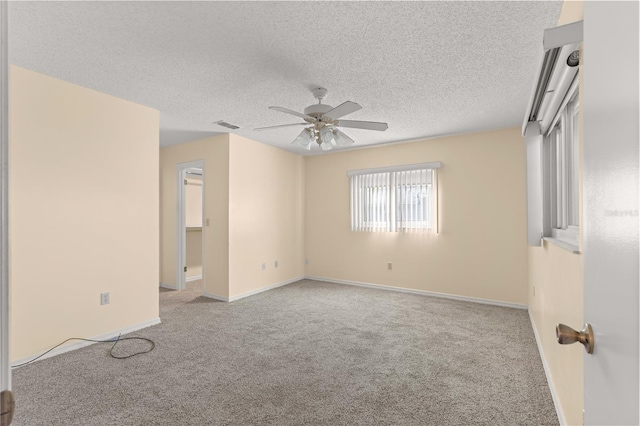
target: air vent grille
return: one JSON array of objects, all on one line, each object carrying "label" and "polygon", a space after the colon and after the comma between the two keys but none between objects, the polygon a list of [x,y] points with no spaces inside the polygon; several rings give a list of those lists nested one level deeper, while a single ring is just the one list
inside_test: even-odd
[{"label": "air vent grille", "polygon": [[233,129],[231,130],[239,129],[239,126],[234,125],[226,122],[222,120],[220,120],[215,122],[212,124],[216,124],[226,128]]}]

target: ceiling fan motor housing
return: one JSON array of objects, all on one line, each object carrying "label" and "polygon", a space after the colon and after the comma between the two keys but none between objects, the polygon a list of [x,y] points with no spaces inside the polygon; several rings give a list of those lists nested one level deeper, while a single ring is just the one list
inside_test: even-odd
[{"label": "ceiling fan motor housing", "polygon": [[321,115],[326,113],[333,109],[333,107],[329,105],[325,104],[315,104],[305,108],[304,113],[304,114],[309,115],[316,118]]}]

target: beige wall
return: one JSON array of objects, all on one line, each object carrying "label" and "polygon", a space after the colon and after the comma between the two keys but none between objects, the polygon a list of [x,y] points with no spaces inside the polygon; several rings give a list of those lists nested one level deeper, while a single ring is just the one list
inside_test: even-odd
[{"label": "beige wall", "polygon": [[542,247],[529,247],[529,307],[540,342],[542,351],[551,376],[552,386],[557,397],[562,414],[570,425],[582,424],[583,390],[583,345],[559,345],[555,338],[555,325],[560,322],[581,330],[583,318],[582,307],[583,301],[582,256],[574,254],[551,243],[545,242]]},{"label": "beige wall", "polygon": [[177,218],[176,213],[177,197],[177,164],[204,159],[204,218],[209,220],[209,226],[203,226],[204,250],[204,289],[207,293],[228,298],[229,264],[228,246],[229,242],[229,212],[228,208],[229,192],[229,135],[226,134],[160,149],[161,199],[161,225],[160,229],[161,241],[161,282],[172,287],[176,287],[177,259]]},{"label": "beige wall", "polygon": [[[295,154],[231,134],[230,145],[229,210],[229,273],[230,297],[236,296],[286,281],[302,277],[304,273],[303,214],[304,200],[304,158]],[[266,263],[266,270],[262,272],[261,263]],[[274,268],[277,259],[279,268]]]},{"label": "beige wall", "polygon": [[[159,116],[157,111],[20,68],[12,66],[10,70],[10,200],[10,294],[11,356],[13,361],[40,353],[70,337],[94,337],[158,319],[158,140]],[[110,305],[100,306],[101,292],[110,292]]]},{"label": "beige wall", "polygon": [[[204,159],[204,198],[205,218],[210,218],[210,226],[204,226],[204,290],[211,296],[234,297],[303,276],[303,205],[304,159],[295,154],[231,134],[227,134],[202,140],[160,149],[161,170],[162,218],[161,238],[162,244],[162,283],[175,287],[176,263],[176,197],[176,164]],[[266,270],[262,272],[261,263],[266,263]],[[278,269],[273,265],[278,260]]]},{"label": "beige wall", "polygon": [[[309,260],[305,275],[343,280],[354,281],[522,304],[527,304],[527,264],[524,142],[519,129],[514,128],[343,152],[306,158],[305,252]],[[439,234],[417,234],[352,232],[350,227],[348,170],[425,162],[442,161],[442,167],[439,171]],[[387,270],[387,262],[393,262],[393,270]]]},{"label": "beige wall", "polygon": [[[555,327],[557,323],[563,323],[580,330],[583,323],[583,273],[582,256],[574,254],[546,241],[542,247],[529,247],[529,307],[533,320],[533,325],[540,339],[542,353],[548,368],[548,373],[551,377],[551,386],[556,396],[560,415],[567,424],[573,425],[582,424],[583,396],[583,347],[579,345],[559,346],[555,339]],[[562,25],[582,20],[582,1],[565,1],[558,24]],[[580,65],[580,99],[582,96],[582,65]],[[582,173],[580,169],[580,191],[582,191]],[[580,121],[582,129],[582,113],[580,113]],[[579,141],[582,145],[582,131]],[[582,146],[579,153],[582,160]],[[582,208],[579,215],[582,217]]]}]

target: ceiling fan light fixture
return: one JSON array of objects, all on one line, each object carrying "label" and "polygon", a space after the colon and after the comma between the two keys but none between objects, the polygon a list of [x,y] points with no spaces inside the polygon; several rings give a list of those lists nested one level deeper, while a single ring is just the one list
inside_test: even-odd
[{"label": "ceiling fan light fixture", "polygon": [[320,148],[324,151],[327,151],[333,149],[333,145],[329,143],[325,142],[323,142],[320,144]]},{"label": "ceiling fan light fixture", "polygon": [[349,146],[353,144],[354,144],[354,140],[352,139],[344,133],[336,129],[334,129],[333,134],[335,139],[336,145],[341,147],[345,146]]},{"label": "ceiling fan light fixture", "polygon": [[294,140],[291,144],[297,144],[303,148],[307,150],[311,150],[311,142],[313,139],[312,133],[310,128],[305,128]]},{"label": "ceiling fan light fixture", "polygon": [[[323,127],[322,127],[320,131],[321,141],[322,141],[321,146],[324,150],[328,150],[332,148],[334,146],[336,146],[336,142],[334,138],[334,135],[332,131],[329,127],[325,126]],[[329,147],[325,148],[324,147],[325,145]]]}]

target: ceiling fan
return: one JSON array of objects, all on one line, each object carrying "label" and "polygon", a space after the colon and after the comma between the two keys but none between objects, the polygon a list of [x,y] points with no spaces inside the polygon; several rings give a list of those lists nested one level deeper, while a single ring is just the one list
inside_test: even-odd
[{"label": "ceiling fan", "polygon": [[301,117],[305,122],[257,128],[253,130],[259,131],[286,127],[301,126],[308,126],[294,139],[293,144],[298,144],[307,150],[311,150],[311,142],[317,142],[322,150],[330,150],[336,147],[353,145],[354,141],[338,128],[343,127],[369,130],[384,131],[388,128],[387,123],[365,121],[343,120],[339,118],[362,109],[360,105],[354,102],[347,101],[334,108],[326,104],[322,104],[322,100],[326,97],[328,91],[324,88],[319,87],[312,90],[313,96],[320,102],[309,106],[301,113],[282,107],[271,106],[270,109]]}]

